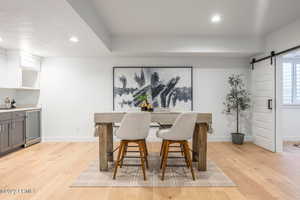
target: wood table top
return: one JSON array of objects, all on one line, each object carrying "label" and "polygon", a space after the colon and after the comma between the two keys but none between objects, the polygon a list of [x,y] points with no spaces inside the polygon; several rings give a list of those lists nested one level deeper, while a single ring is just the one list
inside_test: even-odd
[{"label": "wood table top", "polygon": [[[121,122],[122,119],[126,113],[127,112],[119,112],[113,111],[111,112],[100,112],[94,113],[94,122],[97,123],[117,123]],[[164,124],[171,124],[175,121],[177,117],[181,112],[150,112],[151,114],[151,120],[152,122],[156,122]],[[196,123],[204,123],[211,124],[212,122],[212,113],[202,113],[194,112],[198,114]]]}]

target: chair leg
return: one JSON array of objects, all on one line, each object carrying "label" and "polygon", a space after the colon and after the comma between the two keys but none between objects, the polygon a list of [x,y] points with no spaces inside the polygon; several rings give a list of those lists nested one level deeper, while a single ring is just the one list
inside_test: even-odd
[{"label": "chair leg", "polygon": [[192,164],[192,161],[191,156],[189,151],[189,147],[187,141],[184,141],[183,145],[184,145],[185,154],[187,158],[187,160],[189,164],[190,167],[193,180],[195,180],[195,176]]},{"label": "chair leg", "polygon": [[182,156],[184,157],[186,164],[188,168],[190,167],[189,164],[185,151],[185,148],[183,143],[181,142],[180,144]]},{"label": "chair leg", "polygon": [[124,143],[125,142],[121,141],[118,153],[117,159],[115,163],[114,174],[113,175],[113,179],[116,179],[117,169],[119,165],[121,159],[121,155],[124,148]]},{"label": "chair leg", "polygon": [[144,160],[145,162],[145,155],[144,151],[145,151],[143,146],[144,146],[142,141],[140,141],[138,142],[140,154],[141,160],[142,169],[144,178],[144,180],[146,180],[146,176],[145,165]]},{"label": "chair leg", "polygon": [[147,155],[148,157],[147,153],[148,155],[147,150],[146,141],[144,140],[141,142],[143,146],[144,159],[146,164],[146,168],[149,169],[148,160],[148,159]]},{"label": "chair leg", "polygon": [[162,140],[162,143],[160,151],[160,155],[161,157],[163,152],[165,141],[166,140]]},{"label": "chair leg", "polygon": [[144,144],[145,148],[146,156],[148,156],[148,150],[147,146],[146,139],[144,139]]},{"label": "chair leg", "polygon": [[180,143],[181,152],[182,156],[184,156],[184,152],[183,147],[184,149],[183,144]]},{"label": "chair leg", "polygon": [[123,164],[124,157],[125,157],[127,152],[128,146],[128,142],[126,141],[124,141],[124,148],[122,152],[121,153],[121,159],[120,164],[120,168],[122,168]]},{"label": "chair leg", "polygon": [[161,159],[160,168],[161,170],[163,166],[164,156],[166,152],[165,153],[166,146],[166,142],[164,139],[161,147],[162,151],[161,149]]},{"label": "chair leg", "polygon": [[[166,148],[167,142],[166,140],[163,140],[161,158],[161,160],[160,168],[161,170],[163,166],[164,156],[166,152]],[[168,148],[169,150],[169,147]]]},{"label": "chair leg", "polygon": [[164,146],[164,150],[162,151],[164,151],[162,159],[163,160],[162,163],[162,176],[161,180],[164,180],[165,171],[167,166],[168,157],[169,149],[169,143],[171,142],[167,141],[166,141]]}]

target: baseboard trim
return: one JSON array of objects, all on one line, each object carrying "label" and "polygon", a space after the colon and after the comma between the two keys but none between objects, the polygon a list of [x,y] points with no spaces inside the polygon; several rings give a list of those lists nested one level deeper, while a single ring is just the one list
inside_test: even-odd
[{"label": "baseboard trim", "polygon": [[42,142],[93,142],[97,141],[97,138],[95,137],[43,137],[42,140]]},{"label": "baseboard trim", "polygon": [[[232,141],[231,136],[225,137],[210,136],[212,137],[208,137],[208,141],[211,142],[228,142]],[[245,141],[250,142],[248,141],[253,141],[253,140],[252,136],[245,136]]]},{"label": "baseboard trim", "polygon": [[[42,137],[42,142],[94,142],[98,141],[96,137],[44,137],[43,139]],[[208,137],[208,141],[211,142],[230,142],[231,140],[231,136],[227,137],[220,137],[210,136],[212,137]],[[160,142],[161,140],[162,139],[150,137],[152,138],[147,139],[147,141],[152,142]],[[245,139],[245,141],[253,141],[252,138],[252,136],[246,136]],[[300,141],[300,136],[299,139]]]}]

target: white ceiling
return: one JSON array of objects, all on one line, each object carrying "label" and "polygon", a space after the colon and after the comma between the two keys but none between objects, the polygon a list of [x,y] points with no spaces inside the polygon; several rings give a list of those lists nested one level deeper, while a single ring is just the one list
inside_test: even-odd
[{"label": "white ceiling", "polygon": [[[0,13],[0,37],[4,39],[0,44],[1,47],[12,49],[19,49],[31,52],[38,55],[47,56],[98,56],[109,51],[106,48],[96,35],[91,29],[72,8],[66,1],[62,0],[1,0]],[[69,37],[73,35],[77,36],[81,42],[75,44],[69,42]]]},{"label": "white ceiling", "polygon": [[[207,35],[248,35],[252,36],[265,34],[275,30],[284,25],[300,17],[300,0],[120,0],[93,0],[99,14],[106,24],[110,32],[114,35]],[[210,24],[211,15],[218,13],[223,16],[223,22],[219,24]]]},{"label": "white ceiling", "polygon": [[[263,48],[261,40],[264,35],[292,22],[300,17],[300,0],[1,0],[0,13],[0,37],[4,39],[0,44],[3,48],[25,50],[41,56],[95,56],[112,54],[119,55],[173,55],[218,55],[234,57],[247,57],[262,52]],[[220,24],[210,24],[210,17],[216,13],[222,14],[223,20]],[[68,41],[69,37],[75,35],[81,40],[75,44]]]}]

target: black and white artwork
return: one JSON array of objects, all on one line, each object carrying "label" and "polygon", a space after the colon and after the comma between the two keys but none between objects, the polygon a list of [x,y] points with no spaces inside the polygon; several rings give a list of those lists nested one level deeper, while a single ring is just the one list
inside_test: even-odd
[{"label": "black and white artwork", "polygon": [[126,111],[134,109],[140,105],[141,101],[139,96],[147,94],[148,98],[148,102],[152,104],[154,108],[168,108],[172,110],[188,111],[192,110],[192,67],[114,67],[114,89],[114,110],[119,111]]}]

